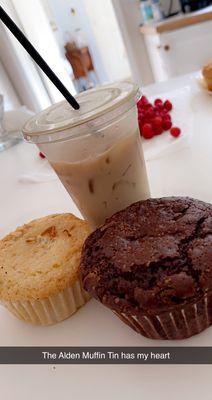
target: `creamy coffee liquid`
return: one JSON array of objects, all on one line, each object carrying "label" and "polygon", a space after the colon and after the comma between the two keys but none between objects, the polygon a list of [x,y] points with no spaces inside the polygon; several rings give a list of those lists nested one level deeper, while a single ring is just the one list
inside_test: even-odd
[{"label": "creamy coffee liquid", "polygon": [[104,222],[106,218],[119,211],[134,202],[148,198],[150,196],[146,174],[146,170],[142,153],[139,133],[136,131],[131,135],[119,139],[113,145],[97,156],[92,158],[88,158],[77,162],[54,162],[49,159],[52,166],[58,175],[60,179],[78,207],[85,219],[89,221],[93,228],[95,228]]}]

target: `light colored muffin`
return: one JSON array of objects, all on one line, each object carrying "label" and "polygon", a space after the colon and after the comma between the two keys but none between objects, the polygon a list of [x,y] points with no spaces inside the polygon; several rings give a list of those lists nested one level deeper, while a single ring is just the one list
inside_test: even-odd
[{"label": "light colored muffin", "polygon": [[208,90],[212,91],[212,62],[209,63],[203,67],[202,72],[203,77],[205,82],[208,89]]},{"label": "light colored muffin", "polygon": [[77,218],[71,214],[56,214],[40,218],[18,228],[12,233],[8,235],[0,241],[0,297],[1,303],[7,307],[11,312],[21,319],[34,324],[48,325],[63,320],[71,315],[89,299],[88,295],[83,289],[81,285],[81,279],[79,275],[79,266],[82,246],[86,238],[90,232],[90,228],[86,222]]}]

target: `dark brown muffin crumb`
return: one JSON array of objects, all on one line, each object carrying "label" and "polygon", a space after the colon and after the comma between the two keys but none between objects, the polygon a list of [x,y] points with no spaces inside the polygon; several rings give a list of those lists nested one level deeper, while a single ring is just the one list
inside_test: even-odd
[{"label": "dark brown muffin crumb", "polygon": [[82,255],[81,265],[84,288],[103,303],[114,310],[138,315],[144,313],[154,314],[159,311],[174,309],[176,306],[194,302],[212,288],[212,205],[194,199],[171,197],[170,198],[152,199],[136,203],[108,219],[105,224],[90,235],[85,243]]}]

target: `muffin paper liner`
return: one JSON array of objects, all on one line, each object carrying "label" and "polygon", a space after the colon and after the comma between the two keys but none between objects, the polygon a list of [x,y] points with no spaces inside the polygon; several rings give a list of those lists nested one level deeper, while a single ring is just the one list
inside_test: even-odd
[{"label": "muffin paper liner", "polygon": [[159,339],[172,340],[183,339],[199,333],[208,327],[212,324],[212,293],[207,293],[195,303],[187,304],[182,307],[178,306],[170,312],[163,312],[152,315],[143,315],[137,316],[124,313],[120,313],[115,310],[112,311],[124,322],[140,334],[151,339]]},{"label": "muffin paper liner", "polygon": [[44,299],[36,300],[8,301],[2,301],[2,305],[3,305],[16,316],[20,319],[26,322],[38,325],[50,325],[56,323],[65,319],[69,317],[74,313],[90,299],[90,296],[82,287],[81,281],[78,278],[73,285],[56,294]]}]

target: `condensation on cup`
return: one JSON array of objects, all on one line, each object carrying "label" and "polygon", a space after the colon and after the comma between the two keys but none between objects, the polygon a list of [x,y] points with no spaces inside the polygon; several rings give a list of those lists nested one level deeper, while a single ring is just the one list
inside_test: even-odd
[{"label": "condensation on cup", "polygon": [[46,156],[48,160],[85,219],[95,228],[103,223],[106,218],[136,201],[147,199],[150,195],[146,170],[137,122],[136,98],[138,97],[138,87],[128,82],[121,82],[112,85],[102,86],[79,94],[76,98],[80,105],[80,109],[76,111],[65,101],[59,103],[50,107],[29,120],[23,128],[23,133],[26,140],[37,144],[39,148]]}]

